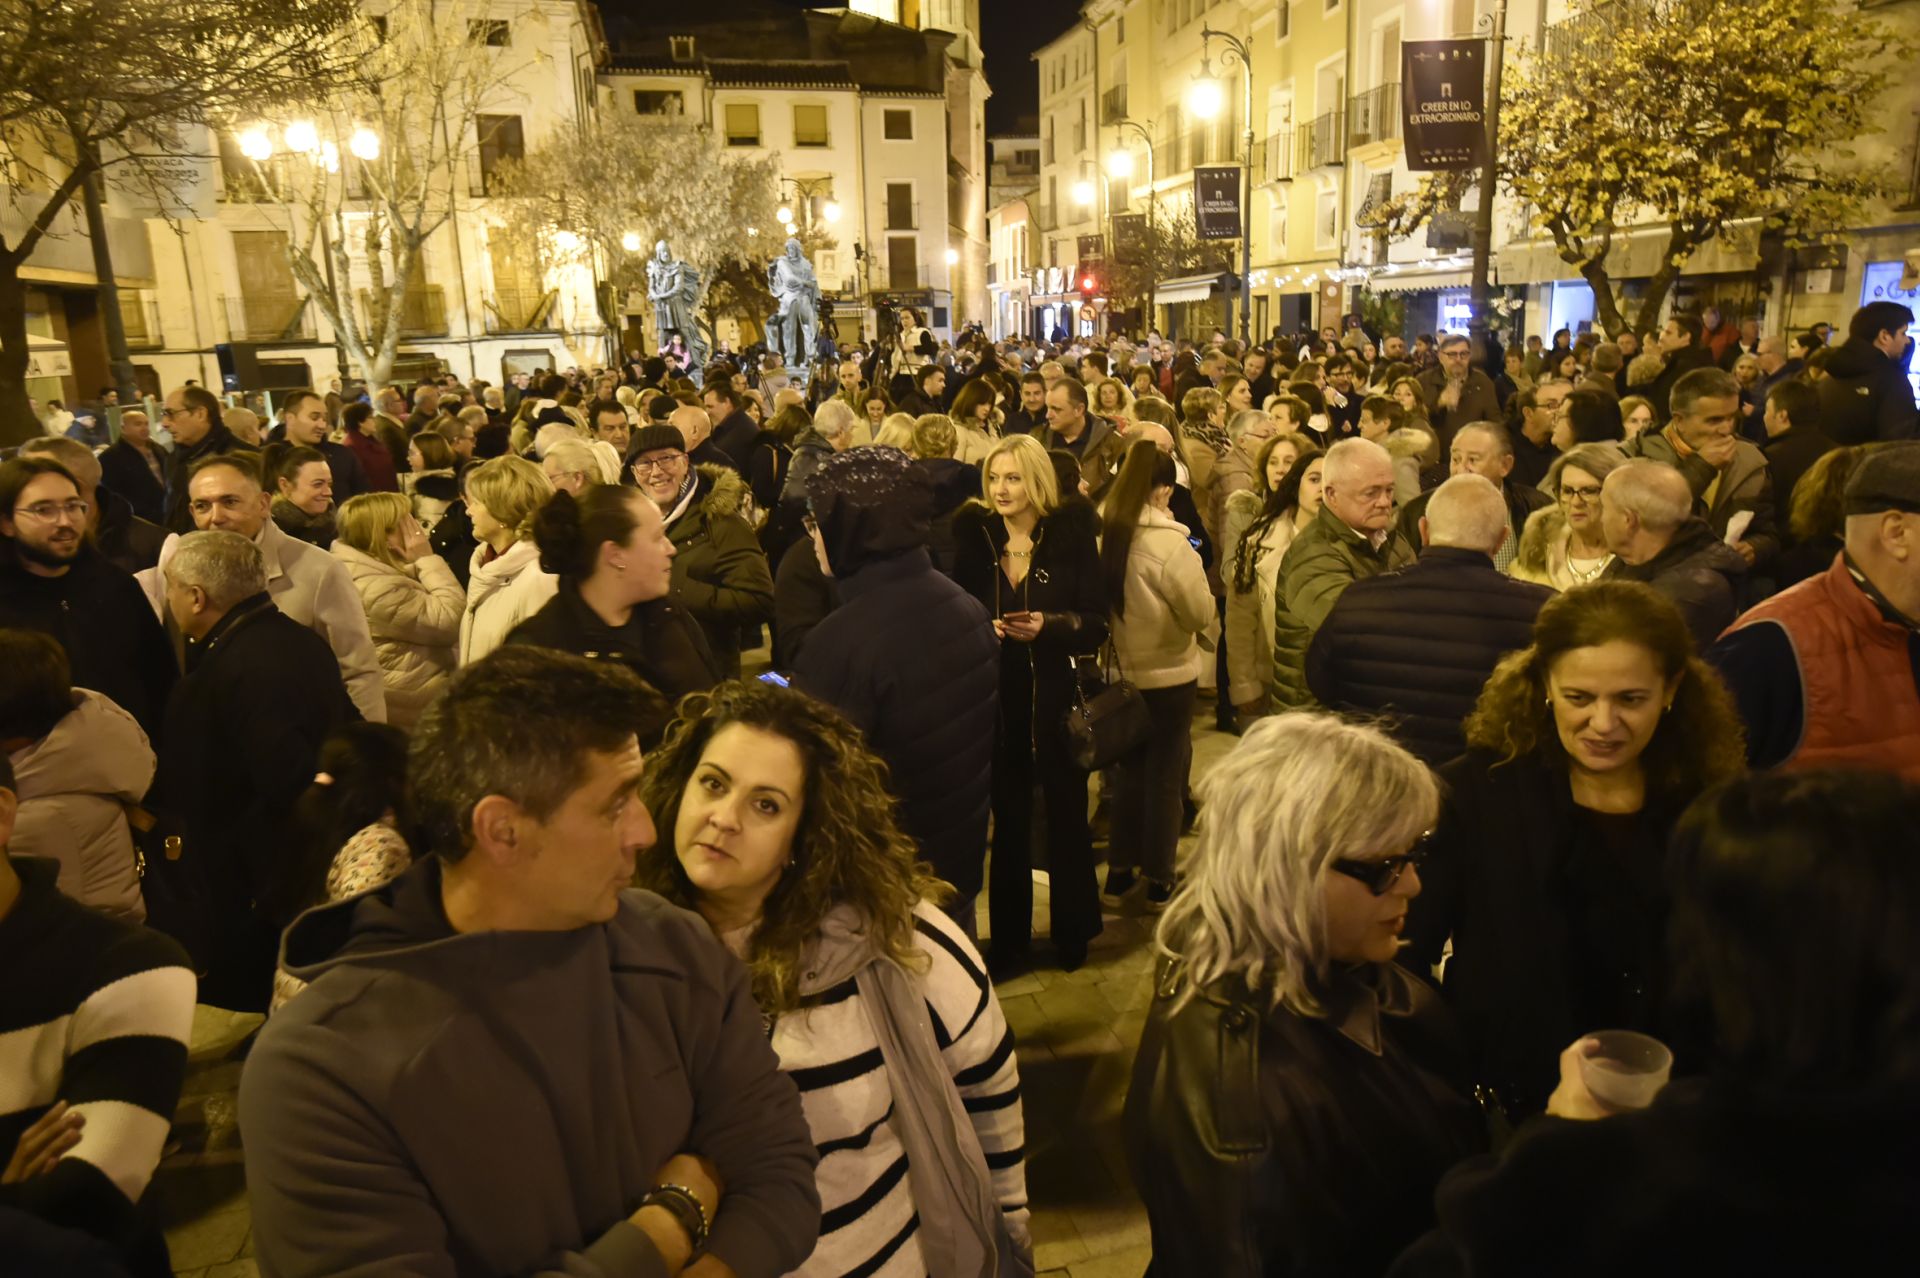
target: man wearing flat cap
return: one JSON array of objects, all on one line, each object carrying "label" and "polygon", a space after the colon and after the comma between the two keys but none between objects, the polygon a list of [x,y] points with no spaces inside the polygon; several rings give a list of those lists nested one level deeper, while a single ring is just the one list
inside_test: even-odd
[{"label": "man wearing flat cap", "polygon": [[795,663],[794,686],[833,706],[862,730],[874,751],[886,760],[902,826],[938,875],[957,889],[947,909],[971,938],[976,935],[974,900],[981,888],[988,829],[999,676],[999,645],[986,611],[971,595],[934,567],[928,547],[934,499],[932,480],[905,452],[888,447],[865,447],[832,454],[806,479],[808,526],[822,570],[835,580],[840,604],[806,636]]},{"label": "man wearing flat cap", "polygon": [[1706,654],[1726,679],[1747,725],[1749,761],[1755,766],[1800,769],[1852,767],[1888,770],[1920,782],[1920,442],[1870,446],[1848,480],[1844,495],[1845,547],[1828,570],[1755,607],[1736,620]]}]

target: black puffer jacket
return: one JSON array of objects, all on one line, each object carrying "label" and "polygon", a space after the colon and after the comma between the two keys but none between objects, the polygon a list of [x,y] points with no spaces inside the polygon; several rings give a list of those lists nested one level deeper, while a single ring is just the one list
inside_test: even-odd
[{"label": "black puffer jacket", "polygon": [[1680,609],[1695,640],[1696,647],[1704,651],[1737,615],[1737,599],[1748,568],[1743,558],[1716,535],[1705,520],[1692,516],[1677,530],[1667,548],[1648,562],[1635,566],[1616,558],[1605,573],[1605,577],[1643,582],[1671,599]]},{"label": "black puffer jacket", "polygon": [[[563,576],[556,595],[514,628],[506,642],[539,646],[602,661],[624,665],[672,704],[688,693],[712,688],[719,676],[700,626],[688,615],[665,598],[635,606],[625,626],[611,627],[581,598],[577,582]],[[648,739],[652,725],[642,725],[642,745],[652,744]]]},{"label": "black puffer jacket", "polygon": [[1920,420],[1904,368],[1867,341],[1851,337],[1834,350],[1826,367],[1827,377],[1817,384],[1821,407],[1820,426],[1826,435],[1843,446],[1912,438],[1920,431]]},{"label": "black puffer jacket", "polygon": [[841,604],[809,633],[794,663],[795,685],[838,709],[864,732],[872,749],[887,762],[902,828],[918,842],[925,860],[966,899],[979,893],[987,839],[999,675],[999,645],[984,606],[935,568],[925,547],[867,563],[835,581]]},{"label": "black puffer jacket", "polygon": [[1342,595],[1312,641],[1306,663],[1307,684],[1317,699],[1331,709],[1390,715],[1395,738],[1425,762],[1436,766],[1458,756],[1464,748],[1462,725],[1501,656],[1529,645],[1535,615],[1554,592],[1545,587],[1514,580],[1496,571],[1488,554],[1454,547],[1428,547],[1417,562],[1387,574],[1355,582]]},{"label": "black puffer jacket", "polygon": [[1276,1275],[1379,1275],[1394,1255],[1432,1222],[1432,1190],[1446,1168],[1484,1148],[1482,1122],[1467,1093],[1466,1056],[1448,1011],[1429,987],[1397,965],[1334,971],[1331,988],[1314,991],[1327,1015],[1309,1018],[1220,983],[1172,1009],[1185,977],[1163,963],[1125,1104],[1123,1122],[1129,1159],[1153,1230],[1155,1278],[1259,1278]]}]

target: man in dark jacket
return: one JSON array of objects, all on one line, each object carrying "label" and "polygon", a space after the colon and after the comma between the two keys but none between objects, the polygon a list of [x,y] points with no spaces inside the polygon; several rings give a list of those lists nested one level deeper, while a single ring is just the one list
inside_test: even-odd
[{"label": "man in dark jacket", "polygon": [[744,477],[750,453],[760,429],[744,409],[744,398],[729,381],[711,381],[703,388],[702,395],[705,410],[714,424],[710,437],[714,446],[727,457],[729,464]]},{"label": "man in dark jacket", "polygon": [[[255,1245],[263,1272],[297,1275],[394,1272],[397,1257],[421,1274],[676,1275],[703,1249],[703,1270],[766,1278],[793,1270],[812,1252],[821,1221],[813,1144],[794,1083],[780,1071],[746,975],[697,916],[629,886],[637,857],[657,840],[652,818],[637,796],[646,766],[632,727],[649,698],[628,671],[543,649],[509,644],[459,673],[414,731],[408,772],[422,831],[418,862],[379,890],[306,914],[287,934],[287,969],[308,986],[271,1018],[248,1059],[239,1099]],[[484,1130],[484,1157],[464,1134]]]},{"label": "man in dark jacket", "polygon": [[131,408],[122,414],[119,440],[99,455],[105,485],[130,503],[135,514],[155,524],[164,523],[167,479],[173,460],[169,453],[152,442],[150,423],[146,412]]},{"label": "man in dark jacket", "polygon": [[1019,391],[1019,405],[1007,411],[1002,432],[1003,436],[1022,433],[1037,434],[1045,427],[1047,420],[1046,397],[1047,385],[1044,377],[1039,372],[1028,372],[1021,377]]},{"label": "man in dark jacket", "polygon": [[1438,434],[1441,449],[1448,449],[1456,432],[1465,425],[1481,421],[1500,421],[1502,413],[1497,391],[1487,373],[1471,365],[1471,342],[1465,334],[1453,333],[1441,339],[1438,365],[1419,375],[1419,384],[1427,401],[1429,421]]},{"label": "man in dark jacket", "polygon": [[944,411],[942,406],[947,375],[946,370],[937,364],[927,364],[915,370],[913,376],[913,390],[898,403],[898,410],[917,417]]},{"label": "man in dark jacket", "polygon": [[96,548],[114,566],[130,574],[157,565],[161,549],[169,534],[160,526],[138,517],[125,499],[101,486],[102,472],[100,462],[91,449],[72,440],[44,436],[21,445],[19,456],[45,456],[59,463],[78,482],[83,500],[89,502],[92,534]]},{"label": "man in dark jacket", "polygon": [[204,458],[239,451],[254,453],[258,451],[235,437],[222,422],[220,401],[204,388],[190,384],[168,394],[161,412],[176,445],[166,483],[165,516],[163,523],[170,531],[183,533],[195,530],[188,504],[188,474],[194,464]]},{"label": "man in dark jacket", "polygon": [[1734,619],[1739,591],[1748,567],[1744,559],[1715,534],[1704,520],[1692,515],[1692,495],[1681,473],[1659,462],[1635,458],[1609,473],[1602,488],[1602,521],[1608,548],[1616,557],[1605,577],[1644,582],[1671,599],[1680,609],[1699,648],[1706,649]]},{"label": "man in dark jacket", "polygon": [[211,530],[184,536],[163,570],[169,612],[189,641],[187,671],[167,706],[167,749],[161,752],[154,790],[156,807],[182,831],[184,874],[194,875],[209,905],[201,1001],[235,1011],[265,1011],[271,994],[279,932],[307,902],[313,868],[289,859],[289,825],[295,803],[313,780],[322,743],[336,728],[358,717],[332,650],[321,636],[278,611],[268,593],[265,561],[259,548],[238,533]]},{"label": "man in dark jacket", "polygon": [[837,708],[865,733],[870,745],[887,762],[903,829],[914,838],[936,872],[958,890],[947,910],[970,936],[975,933],[974,900],[982,885],[990,803],[999,674],[999,644],[984,606],[933,566],[927,547],[933,499],[932,479],[901,451],[867,447],[834,456],[807,482],[815,545],[837,587],[840,605],[811,631],[794,664],[795,685]]},{"label": "man in dark jacket", "polygon": [[310,390],[299,390],[290,393],[281,403],[281,420],[284,438],[291,444],[313,448],[325,458],[331,471],[333,496],[336,509],[352,497],[375,490],[375,486],[352,447],[329,440],[330,425],[327,419],[324,398]]},{"label": "man in dark jacket", "polygon": [[1342,594],[1311,642],[1304,671],[1314,697],[1330,709],[1388,716],[1396,739],[1424,761],[1436,766],[1460,755],[1465,748],[1462,725],[1501,656],[1529,645],[1535,615],[1554,592],[1545,587],[1511,579],[1493,568],[1493,555],[1510,535],[1505,500],[1499,489],[1482,476],[1462,473],[1434,490],[1419,525],[1425,546],[1418,561],[1396,571],[1356,582]]},{"label": "man in dark jacket", "polygon": [[1826,365],[1827,377],[1819,384],[1822,418],[1827,435],[1839,444],[1853,444],[1914,438],[1920,434],[1920,417],[1907,375],[1912,343],[1908,333],[1915,319],[1910,307],[1883,300],[1858,309],[1850,321],[1848,339],[1833,351]]},{"label": "man in dark jacket", "polygon": [[53,637],[67,654],[74,684],[102,693],[134,717],[156,746],[160,740],[163,711],[178,676],[172,648],[144,592],[131,575],[113,565],[84,538],[90,513],[79,482],[52,458],[28,456],[0,464],[0,625],[41,631]]},{"label": "man in dark jacket", "polygon": [[1077,458],[1091,498],[1097,502],[1121,463],[1127,443],[1109,420],[1091,412],[1085,387],[1073,378],[1062,378],[1047,390],[1048,426],[1035,435],[1047,449],[1065,449]]},{"label": "man in dark jacket", "polygon": [[1699,317],[1691,314],[1675,314],[1667,320],[1652,347],[1665,362],[1660,372],[1651,382],[1629,388],[1647,398],[1652,405],[1656,425],[1665,425],[1670,415],[1669,396],[1676,383],[1684,376],[1698,369],[1712,367],[1714,362],[1711,352],[1703,343],[1703,326]]},{"label": "man in dark jacket", "polygon": [[1766,398],[1763,421],[1768,438],[1763,450],[1777,507],[1790,513],[1793,492],[1800,479],[1819,457],[1838,445],[1822,431],[1819,416],[1819,393],[1814,386],[1799,381],[1784,381],[1774,387]]}]

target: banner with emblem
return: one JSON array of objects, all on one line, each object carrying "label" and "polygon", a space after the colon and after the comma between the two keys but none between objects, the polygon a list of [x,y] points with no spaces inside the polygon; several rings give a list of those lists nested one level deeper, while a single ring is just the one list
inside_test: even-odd
[{"label": "banner with emblem", "polygon": [[1462,170],[1480,167],[1484,159],[1486,123],[1485,41],[1472,38],[1429,41],[1411,41],[1403,44],[1402,110],[1406,163],[1410,171]]}]

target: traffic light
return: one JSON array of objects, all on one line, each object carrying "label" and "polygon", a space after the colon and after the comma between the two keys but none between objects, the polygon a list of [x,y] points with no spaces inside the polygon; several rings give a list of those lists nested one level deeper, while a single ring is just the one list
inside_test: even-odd
[{"label": "traffic light", "polygon": [[1078,290],[1084,298],[1092,299],[1102,293],[1100,281],[1096,273],[1089,269],[1083,269],[1078,280]]}]

